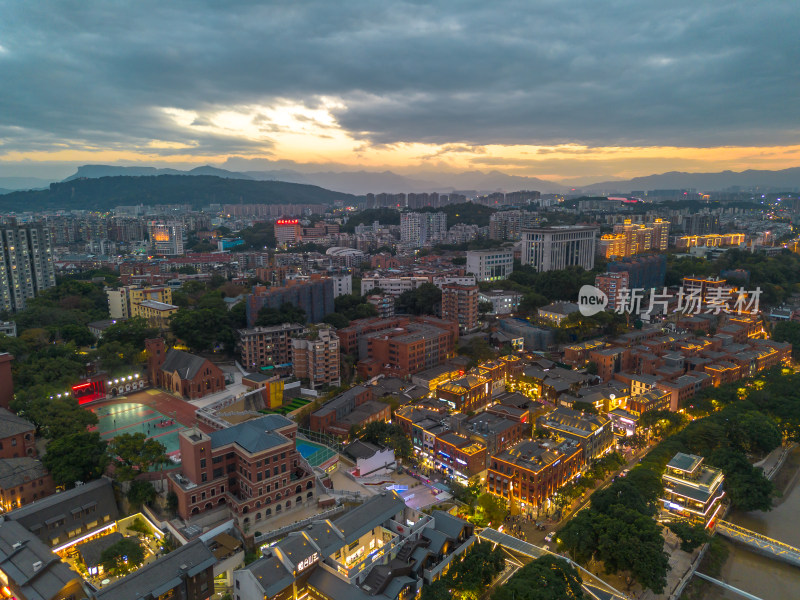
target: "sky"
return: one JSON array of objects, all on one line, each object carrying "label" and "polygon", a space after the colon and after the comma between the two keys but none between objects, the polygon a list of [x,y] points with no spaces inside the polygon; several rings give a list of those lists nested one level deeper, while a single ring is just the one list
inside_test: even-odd
[{"label": "sky", "polygon": [[695,172],[800,167],[800,45],[797,40],[800,6],[796,0],[762,2],[567,0],[385,2],[377,0],[263,2],[186,0],[118,2],[87,0],[0,0],[0,176],[65,177],[80,163],[188,167],[206,164],[249,170],[288,168],[301,171],[388,170],[403,174],[491,171],[562,181],[595,181],[679,170]]}]

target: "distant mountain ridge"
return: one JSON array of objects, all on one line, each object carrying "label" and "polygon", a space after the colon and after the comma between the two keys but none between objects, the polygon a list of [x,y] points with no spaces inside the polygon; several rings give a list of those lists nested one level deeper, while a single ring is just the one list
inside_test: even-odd
[{"label": "distant mountain ridge", "polygon": [[[450,173],[425,172],[414,176],[407,176],[388,171],[330,171],[305,173],[291,169],[234,171],[208,165],[185,171],[169,168],[104,165],[84,165],[63,181],[67,182],[82,179],[96,179],[101,177],[206,176],[247,181],[267,181],[316,186],[346,194],[363,195],[370,193],[466,192],[472,194],[483,194],[499,191],[537,190],[543,193],[568,193],[592,195],[625,194],[638,190],[671,189],[695,189],[701,192],[719,191],[738,186],[744,189],[759,188],[786,191],[800,190],[800,167],[775,170],[724,171],[715,173],[692,173],[675,171],[621,180],[614,180],[582,185],[568,185],[533,177],[510,175],[499,171]],[[0,178],[0,194],[8,194],[10,190],[44,189],[50,184],[46,179],[12,177]]]},{"label": "distant mountain ridge", "polygon": [[199,207],[214,203],[229,204],[332,204],[336,201],[350,202],[355,200],[355,196],[325,189],[315,186],[273,181],[257,181],[205,175],[164,175],[117,176],[73,179],[51,184],[47,190],[17,191],[0,196],[0,210],[24,212],[28,211],[65,209],[110,210],[119,205],[133,205],[186,204]]},{"label": "distant mountain ridge", "polygon": [[690,173],[673,171],[657,175],[638,177],[623,181],[609,181],[583,186],[581,191],[600,193],[604,191],[615,192],[629,192],[635,190],[676,189],[695,189],[702,192],[723,190],[734,187],[747,188],[761,187],[789,191],[800,187],[800,166],[776,171],[768,170],[746,170],[741,172],[725,171],[714,173]]},{"label": "distant mountain ridge", "polygon": [[189,171],[184,171],[168,168],[144,167],[131,167],[107,165],[84,165],[79,167],[76,173],[63,180],[64,182],[84,178],[99,178],[104,177],[127,176],[190,175],[194,176],[201,175],[217,176],[217,177],[249,180],[253,178],[242,173],[238,173],[206,165],[195,168]]}]

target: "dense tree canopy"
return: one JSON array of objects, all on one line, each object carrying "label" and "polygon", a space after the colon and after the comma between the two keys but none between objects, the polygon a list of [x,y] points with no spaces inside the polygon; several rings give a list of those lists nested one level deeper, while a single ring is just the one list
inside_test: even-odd
[{"label": "dense tree canopy", "polygon": [[505,558],[501,550],[488,542],[478,542],[468,549],[461,560],[454,560],[446,574],[441,578],[432,584],[423,586],[422,591],[422,600],[450,600],[454,599],[473,600],[479,598],[484,590],[505,567]]},{"label": "dense tree canopy", "polygon": [[410,440],[400,426],[396,424],[391,424],[381,421],[375,421],[370,423],[361,431],[359,436],[361,440],[383,447],[388,447],[392,448],[398,458],[407,458],[411,456],[412,448]]},{"label": "dense tree canopy", "polygon": [[109,452],[117,466],[116,472],[117,478],[123,481],[133,479],[137,474],[147,471],[153,466],[159,464],[164,464],[167,460],[165,452],[166,448],[161,442],[149,438],[143,433],[124,433],[114,438],[109,447]]},{"label": "dense tree canopy", "polygon": [[279,325],[283,323],[306,323],[306,314],[303,309],[295,305],[286,302],[278,309],[265,306],[259,310],[255,323],[256,326],[270,326]]},{"label": "dense tree canopy", "polygon": [[548,554],[532,561],[524,566],[511,577],[507,583],[496,589],[492,596],[492,600],[582,600],[586,597],[581,586],[582,580],[576,569],[563,559]]},{"label": "dense tree canopy", "polygon": [[396,313],[408,313],[414,315],[438,315],[440,310],[442,294],[442,290],[432,283],[425,283],[416,289],[403,292],[396,300]]},{"label": "dense tree canopy", "polygon": [[111,575],[124,575],[135,570],[144,560],[144,551],[140,543],[134,538],[127,537],[120,540],[101,552],[100,561],[105,573]]},{"label": "dense tree canopy", "polygon": [[107,444],[97,432],[81,432],[65,436],[51,441],[47,446],[43,462],[56,484],[72,489],[77,481],[85,482],[99,478],[103,473],[108,463]]}]

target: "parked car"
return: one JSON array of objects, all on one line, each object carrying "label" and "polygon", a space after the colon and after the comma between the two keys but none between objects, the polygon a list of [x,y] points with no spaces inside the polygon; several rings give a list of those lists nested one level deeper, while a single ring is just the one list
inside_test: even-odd
[{"label": "parked car", "polygon": [[547,542],[551,542],[555,539],[556,535],[557,535],[555,531],[550,531],[545,538],[546,543]]}]

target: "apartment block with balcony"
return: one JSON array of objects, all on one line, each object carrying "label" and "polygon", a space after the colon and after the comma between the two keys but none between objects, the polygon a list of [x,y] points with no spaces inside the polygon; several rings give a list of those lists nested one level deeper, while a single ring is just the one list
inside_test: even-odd
[{"label": "apartment block with balcony", "polygon": [[462,332],[466,332],[474,330],[478,327],[478,298],[479,290],[478,286],[468,286],[453,284],[449,284],[442,287],[442,317],[444,320],[457,321]]},{"label": "apartment block with balcony", "polygon": [[323,385],[337,386],[341,384],[339,359],[340,353],[340,342],[333,329],[312,326],[302,338],[292,338],[292,359],[294,376],[300,379],[307,379],[312,389]]},{"label": "apartment block with balcony", "polygon": [[286,323],[276,326],[248,328],[238,330],[239,346],[242,365],[247,369],[253,369],[268,366],[288,365],[291,361],[292,355],[292,338],[302,335],[306,330],[306,326],[295,323]]}]

